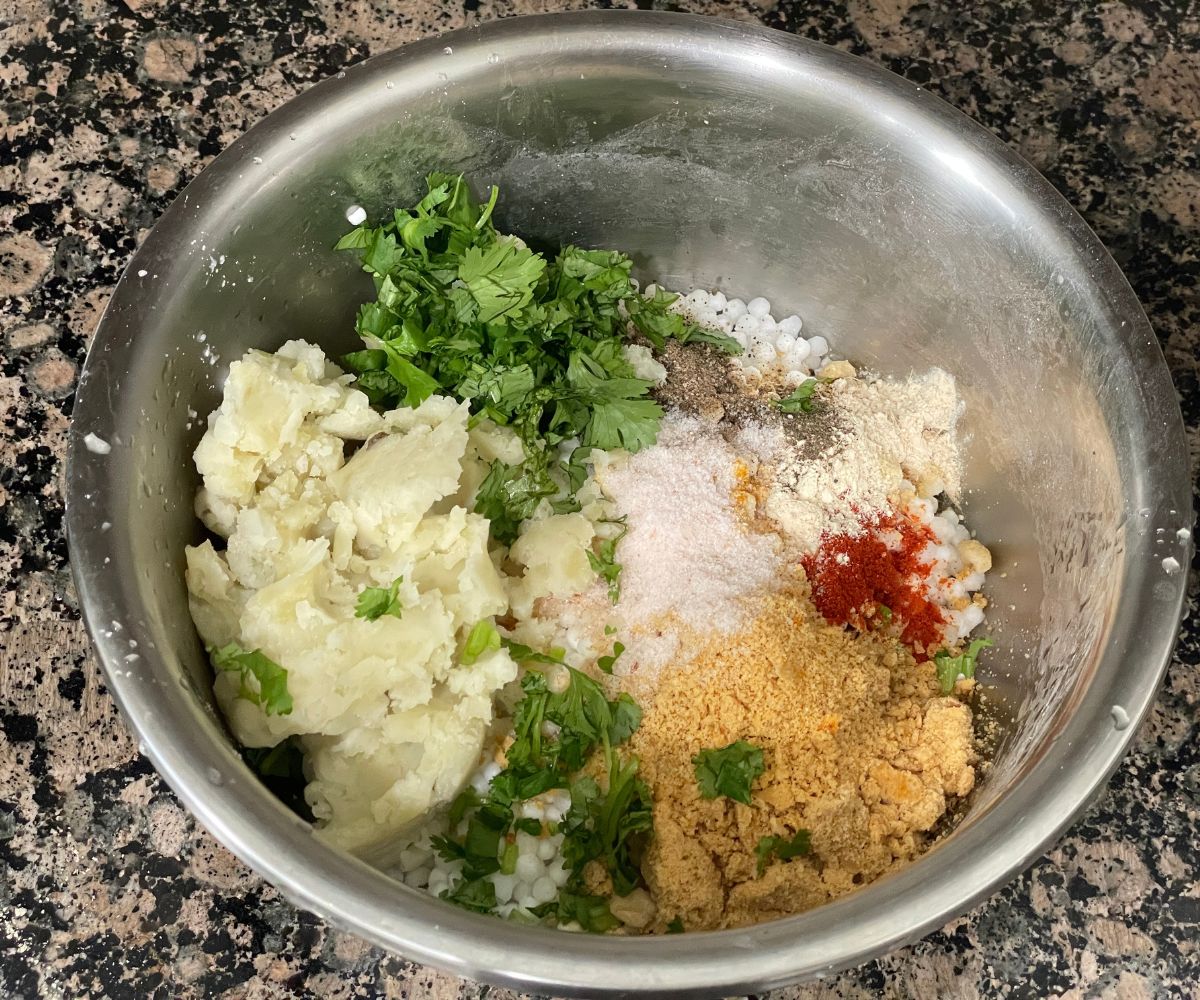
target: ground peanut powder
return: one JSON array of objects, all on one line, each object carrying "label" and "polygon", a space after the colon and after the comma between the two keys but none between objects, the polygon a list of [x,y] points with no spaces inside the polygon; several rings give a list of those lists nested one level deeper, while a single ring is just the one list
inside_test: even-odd
[{"label": "ground peanut powder", "polygon": [[[973,788],[976,757],[970,709],[957,700],[940,696],[932,663],[917,663],[892,640],[858,635],[824,624],[801,588],[767,596],[749,627],[699,649],[688,664],[664,672],[632,746],[654,791],[654,837],[642,866],[658,911],[650,929],[661,933],[677,918],[687,930],[740,926],[800,912],[844,894],[915,858],[928,845],[929,833],[955,799]],[[754,783],[750,807],[723,797],[706,801],[700,797],[691,757],[703,749],[724,747],[740,738],[762,748],[766,770]],[[812,854],[786,862],[773,861],[759,877],[754,849],[764,835],[791,836],[800,828],[811,831]]]}]

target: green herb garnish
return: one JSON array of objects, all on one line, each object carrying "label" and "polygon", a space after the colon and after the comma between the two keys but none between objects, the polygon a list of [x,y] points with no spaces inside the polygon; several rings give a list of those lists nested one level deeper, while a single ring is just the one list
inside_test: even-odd
[{"label": "green herb garnish", "polygon": [[479,493],[475,509],[492,520],[494,537],[505,544],[515,538],[516,526],[545,498],[559,496],[558,505],[569,509],[579,473],[553,457],[559,443],[578,438],[583,448],[639,450],[655,440],[663,411],[648,395],[653,383],[638,377],[620,349],[631,328],[659,348],[669,339],[706,342],[736,354],[741,349],[730,337],[697,328],[669,309],[676,297],[660,290],[653,298],[640,295],[631,283],[632,260],[621,252],[565,247],[550,259],[496,230],[492,217],[499,196],[495,187],[483,206],[473,198],[461,174],[432,173],[421,201],[378,227],[360,226],[343,236],[335,248],[356,252],[375,283],[376,299],[361,306],[355,326],[367,347],[342,359],[375,406],[415,406],[435,392],[470,400],[472,412],[514,429],[524,444],[525,460],[515,469],[497,461]]},{"label": "green herb garnish", "polygon": [[531,909],[534,915],[543,918],[553,916],[556,924],[562,925],[577,922],[583,930],[594,933],[603,933],[620,926],[620,921],[613,915],[605,898],[584,893],[562,890],[556,900]]},{"label": "green herb garnish", "polygon": [[894,614],[890,608],[879,603],[876,607],[876,613],[886,625],[891,622]]},{"label": "green herb garnish", "polygon": [[287,685],[288,671],[264,655],[260,649],[246,651],[233,642],[223,647],[209,649],[210,660],[215,668],[222,671],[238,673],[240,678],[239,697],[252,702],[261,707],[266,715],[286,715],[292,713],[293,703]]},{"label": "green herb garnish", "polygon": [[757,867],[757,875],[761,876],[770,861],[773,857],[785,862],[811,853],[811,832],[802,828],[792,837],[763,836],[756,845]]},{"label": "green herb garnish", "polygon": [[604,673],[608,675],[612,674],[615,663],[626,648],[621,642],[615,641],[613,647],[612,654],[599,657],[597,660],[597,667]]},{"label": "green herb garnish", "polygon": [[[540,836],[543,824],[533,819],[513,819],[514,805],[554,788],[570,788],[572,806],[556,830],[564,835],[563,852],[572,873],[557,902],[533,909],[535,916],[557,915],[559,923],[579,922],[583,929],[600,932],[618,926],[604,899],[583,892],[582,868],[593,859],[605,864],[617,892],[625,895],[638,885],[637,856],[651,827],[651,798],[648,786],[637,777],[637,757],[622,757],[616,748],[627,741],[641,722],[642,710],[627,692],[610,701],[596,680],[564,663],[561,649],[546,654],[505,638],[499,643],[519,662],[544,662],[567,672],[567,685],[560,691],[551,690],[543,673],[529,669],[521,679],[523,695],[513,714],[514,739],[506,751],[507,767],[492,779],[486,799],[468,788],[455,799],[449,811],[447,835],[433,838],[434,847],[444,859],[463,862],[463,881],[443,897],[473,909],[486,890],[470,887],[474,880],[516,864],[515,844],[507,838],[512,830]],[[596,752],[601,752],[608,776],[603,789],[594,777],[577,774]],[[465,819],[465,833],[458,833]]]},{"label": "green herb garnish", "polygon": [[551,649],[547,654],[537,651],[528,646],[502,636],[502,645],[510,654],[514,661],[519,663],[532,662],[538,662],[550,665],[564,665],[564,649]]},{"label": "green herb garnish", "polygon": [[629,529],[625,527],[617,536],[599,541],[596,551],[588,550],[587,555],[592,569],[606,581],[611,603],[615,605],[620,598],[620,585],[619,580],[622,567],[615,559],[617,546]]},{"label": "green herb garnish", "polygon": [[559,827],[564,836],[562,849],[565,861],[578,874],[589,861],[602,860],[613,882],[617,895],[627,895],[638,885],[639,873],[632,851],[642,835],[652,829],[651,797],[649,787],[637,777],[639,762],[633,755],[623,762],[611,749],[608,754],[608,789],[602,792],[594,779],[584,776],[571,785],[571,806]]},{"label": "green herb garnish", "polygon": [[404,576],[399,576],[387,588],[367,587],[358,596],[354,615],[372,622],[385,614],[398,618],[402,617],[403,609],[398,598],[398,590]]},{"label": "green herb garnish", "polygon": [[501,649],[501,636],[489,619],[483,619],[473,627],[466,640],[460,659],[460,663],[468,666],[473,664],[485,653]]},{"label": "green herb garnish", "polygon": [[777,409],[785,413],[812,413],[818,401],[813,397],[819,384],[819,380],[815,378],[809,378],[798,386],[790,395],[773,403]]},{"label": "green herb garnish", "polygon": [[952,692],[960,675],[969,679],[974,677],[977,657],[981,650],[993,646],[994,642],[989,638],[973,639],[965,652],[953,657],[945,648],[934,655],[934,660],[941,692],[948,695]]},{"label": "green herb garnish", "polygon": [[685,929],[681,918],[677,914],[667,925],[666,931],[670,934],[675,934],[684,933]]},{"label": "green herb garnish", "polygon": [[705,799],[713,799],[721,795],[749,805],[751,784],[765,769],[762,750],[742,740],[738,740],[724,748],[703,750],[692,759],[701,796]]},{"label": "green herb garnish", "polygon": [[488,878],[478,878],[474,879],[462,879],[453,887],[442,892],[440,897],[464,908],[481,913],[489,913],[493,911],[497,902],[494,884]]}]

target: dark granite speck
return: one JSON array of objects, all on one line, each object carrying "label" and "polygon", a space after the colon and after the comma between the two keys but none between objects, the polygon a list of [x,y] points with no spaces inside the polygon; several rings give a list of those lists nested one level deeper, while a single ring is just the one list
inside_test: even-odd
[{"label": "dark granite speck", "polygon": [[[296,910],[197,827],[142,757],[115,713],[88,647],[68,574],[60,480],[74,380],[103,306],[133,249],[176,192],[243,129],[308,85],[371,53],[485,18],[586,5],[582,0],[248,0],[224,5],[193,0],[3,0],[0,17],[0,995],[7,997],[506,997],[391,957]],[[663,4],[637,0],[637,6],[665,6],[763,21],[864,55],[935,92],[991,129],[1043,171],[1096,230],[1127,272],[1157,331],[1183,401],[1193,459],[1200,457],[1200,163],[1200,9],[1185,2],[1086,3],[854,0],[826,3],[714,0]],[[1200,641],[1193,584],[1190,610],[1165,689],[1106,794],[1054,849],[994,898],[915,945],[821,984],[779,992],[782,997],[1196,997],[1200,978],[1200,743],[1198,736]]]}]

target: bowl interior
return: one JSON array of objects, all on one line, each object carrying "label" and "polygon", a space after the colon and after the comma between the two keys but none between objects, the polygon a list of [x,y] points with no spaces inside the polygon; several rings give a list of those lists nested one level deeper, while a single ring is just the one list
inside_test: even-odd
[{"label": "bowl interior", "polygon": [[[414,198],[428,169],[464,170],[476,185],[501,186],[500,225],[529,238],[631,250],[641,277],[684,290],[698,285],[746,298],[765,294],[780,315],[795,311],[841,355],[891,375],[938,365],[955,374],[967,405],[967,522],[996,555],[986,630],[998,643],[982,660],[983,712],[998,724],[995,762],[945,852],[1040,766],[1081,710],[1090,715],[1077,737],[1103,759],[1079,801],[1111,765],[1127,738],[1105,720],[1117,663],[1136,643],[1129,622],[1144,622],[1143,656],[1126,660],[1125,708],[1135,718],[1151,697],[1178,608],[1179,582],[1147,568],[1154,531],[1184,524],[1186,477],[1170,467],[1179,460],[1178,410],[1147,326],[1128,288],[1085,228],[1033,173],[965,120],[911,87],[833,51],[743,27],[652,16],[634,21],[576,17],[471,32],[373,60],[283,108],[225,153],[167,213],[131,266],[99,331],[81,388],[76,437],[93,430],[114,446],[106,457],[75,447],[72,516],[77,568],[94,633],[115,616],[142,638],[143,658],[129,665],[96,634],[119,699],[178,788],[196,777],[168,746],[182,740],[217,768],[216,785],[183,792],[201,817],[253,861],[257,847],[232,831],[216,796],[263,796],[233,757],[211,705],[209,669],[190,623],[181,571],[183,545],[197,537],[191,453],[218,398],[225,367],[249,348],[275,349],[288,338],[307,338],[334,354],[354,346],[353,315],[372,287],[348,256],[330,251],[355,204],[375,218]],[[529,977],[464,965],[450,944],[441,956],[420,945],[420,956],[480,975],[529,982]],[[303,852],[304,830],[269,803],[255,801],[259,809]],[[378,890],[399,910],[417,905],[406,888],[388,883]],[[100,518],[113,524],[98,543],[77,541]],[[915,913],[891,940],[918,933],[929,915]],[[319,892],[293,885],[304,904],[322,909]],[[166,732],[171,715],[191,722],[187,733]],[[97,544],[118,568],[107,579]],[[1072,800],[1041,837],[1080,804]]]}]

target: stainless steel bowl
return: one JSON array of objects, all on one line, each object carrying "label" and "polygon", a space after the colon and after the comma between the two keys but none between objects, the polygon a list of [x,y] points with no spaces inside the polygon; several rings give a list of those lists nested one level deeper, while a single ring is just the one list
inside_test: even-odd
[{"label": "stainless steel bowl", "polygon": [[[75,579],[110,689],[160,772],[207,828],[297,904],[394,952],[478,979],[575,995],[754,991],[834,971],[913,940],[974,904],[1031,862],[1100,790],[1153,698],[1179,622],[1184,583],[1189,544],[1175,535],[1191,521],[1186,455],[1177,401],[1156,341],[1129,286],[1091,231],[1035,171],[974,123],[915,86],[851,56],[785,34],[714,20],[665,14],[594,12],[491,23],[375,58],[319,85],[268,117],[218,158],[165,213],[131,263],[96,334],[81,381],[71,440],[68,519]],[[815,912],[743,930],[648,939],[571,935],[475,916],[412,890],[318,842],[242,765],[211,702],[209,669],[187,615],[181,550],[197,536],[190,455],[219,394],[224,367],[250,347],[273,349],[290,337],[307,337],[335,351],[351,345],[354,307],[371,289],[350,261],[329,251],[354,204],[376,215],[410,199],[429,168],[464,169],[478,184],[501,184],[504,226],[531,237],[631,249],[640,270],[676,288],[703,285],[742,295],[764,294],[851,357],[890,373],[937,364],[956,374],[968,405],[968,518],[995,553],[989,629],[999,644],[986,661],[990,711],[1004,728],[995,763],[955,833],[912,867]]]}]

